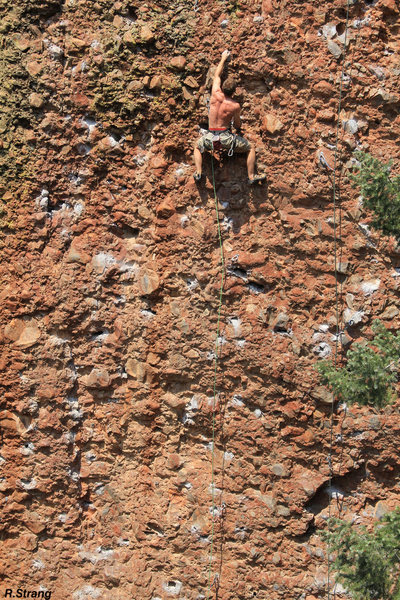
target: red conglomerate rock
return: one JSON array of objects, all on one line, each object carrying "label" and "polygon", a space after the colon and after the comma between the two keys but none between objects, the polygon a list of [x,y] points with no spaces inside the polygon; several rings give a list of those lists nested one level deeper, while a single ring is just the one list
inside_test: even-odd
[{"label": "red conglomerate rock", "polygon": [[[368,525],[399,504],[399,401],[383,410],[339,404],[321,383],[314,365],[334,356],[337,339],[340,362],[354,342],[371,338],[371,323],[378,318],[391,330],[399,329],[400,250],[396,239],[377,233],[349,176],[356,148],[367,151],[399,173],[398,4],[392,0],[350,2],[348,35],[344,37],[347,2],[286,0],[167,1],[5,0],[1,22],[0,217],[0,359],[1,499],[0,592],[21,590],[56,600],[198,600],[205,599],[314,600],[327,598],[327,548],[321,537],[330,512]],[[244,155],[205,157],[202,182],[193,183],[192,147],[207,124],[207,102],[213,70],[226,47],[232,52],[228,69],[236,73],[241,91],[243,133],[256,147],[258,170],[268,176],[265,186],[248,186]]]}]

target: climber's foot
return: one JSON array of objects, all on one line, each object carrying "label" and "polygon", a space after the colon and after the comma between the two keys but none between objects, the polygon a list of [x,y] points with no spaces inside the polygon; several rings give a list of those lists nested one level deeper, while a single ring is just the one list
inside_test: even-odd
[{"label": "climber's foot", "polygon": [[256,175],[252,178],[249,178],[248,180],[248,184],[250,185],[254,185],[259,183],[261,184],[265,183],[267,178],[266,175]]},{"label": "climber's foot", "polygon": [[196,183],[200,182],[202,175],[201,173],[195,172],[193,176],[194,180]]}]

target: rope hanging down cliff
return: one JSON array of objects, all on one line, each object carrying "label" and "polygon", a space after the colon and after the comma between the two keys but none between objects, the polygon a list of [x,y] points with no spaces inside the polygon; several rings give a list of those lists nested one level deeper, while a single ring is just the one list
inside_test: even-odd
[{"label": "rope hanging down cliff", "polygon": [[210,549],[207,588],[207,600],[209,600],[212,585],[211,581],[214,537],[215,509],[215,432],[216,416],[217,394],[217,379],[218,357],[220,344],[219,340],[220,336],[220,326],[224,284],[225,280],[225,264],[222,238],[219,215],[218,202],[215,180],[214,161],[214,156],[212,152],[211,156],[212,178],[217,224],[221,263],[221,282],[219,296],[219,301],[217,315],[217,325],[215,345],[214,366],[213,393],[212,416],[212,455],[211,478],[212,506],[212,519]]},{"label": "rope hanging down cliff", "polygon": [[[340,83],[338,107],[334,160],[332,186],[333,208],[334,246],[334,264],[335,286],[335,302],[336,324],[334,361],[337,365],[338,349],[340,330],[339,303],[337,245],[338,247],[337,232],[337,200],[336,179],[338,156],[338,151],[340,124],[340,118],[343,90],[343,84],[345,72],[345,65],[347,50],[350,0],[347,0],[344,47]],[[329,470],[328,493],[328,515],[330,520],[332,515],[331,502],[331,493],[333,474],[332,460],[333,452],[333,429],[334,407],[335,398],[333,394],[332,398],[330,420],[329,449],[328,462]],[[328,542],[327,555],[327,566],[328,570],[327,577],[327,594],[328,600],[330,600],[331,596],[330,588],[332,564],[330,546]]]}]

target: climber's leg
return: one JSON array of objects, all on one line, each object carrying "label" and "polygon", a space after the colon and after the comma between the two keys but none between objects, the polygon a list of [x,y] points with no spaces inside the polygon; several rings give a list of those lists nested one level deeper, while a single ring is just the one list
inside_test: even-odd
[{"label": "climber's leg", "polygon": [[253,145],[250,145],[250,149],[247,158],[247,168],[249,181],[253,180],[255,171],[255,167],[256,155],[255,150]]},{"label": "climber's leg", "polygon": [[202,156],[206,148],[208,149],[209,145],[207,138],[210,134],[208,133],[204,135],[195,143],[193,156],[196,170],[194,174],[194,179],[197,183],[201,180],[202,172]]},{"label": "climber's leg", "polygon": [[256,163],[256,155],[254,145],[245,138],[237,134],[236,134],[235,138],[234,153],[247,153],[247,166],[248,180],[250,184],[258,182],[262,182],[266,180],[266,175],[255,175]]},{"label": "climber's leg", "polygon": [[[251,185],[258,183],[264,183],[266,180],[266,175],[255,175],[256,165],[256,154],[254,146],[249,142],[243,138],[238,138],[244,142],[240,145],[244,150],[245,146],[248,153],[247,160],[248,183]],[[246,142],[247,148],[245,145]]]},{"label": "climber's leg", "polygon": [[194,179],[196,181],[200,181],[202,173],[202,154],[198,147],[198,146],[197,142],[194,148],[194,154],[193,154],[195,166],[196,172],[195,170]]}]

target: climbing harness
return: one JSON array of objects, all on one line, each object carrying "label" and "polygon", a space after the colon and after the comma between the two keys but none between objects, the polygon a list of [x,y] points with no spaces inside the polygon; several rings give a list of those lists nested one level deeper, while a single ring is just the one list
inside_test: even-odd
[{"label": "climbing harness", "polygon": [[[233,156],[235,145],[236,147],[236,135],[231,132],[229,128],[215,128],[213,129],[209,129],[209,133],[214,134],[207,149],[212,152],[215,151],[221,151],[228,150],[228,155],[229,157]],[[225,148],[222,143],[221,139],[221,135],[227,132],[232,135],[232,140],[229,149]]]},{"label": "climbing harness", "polygon": [[[213,393],[212,414],[212,434],[211,449],[212,453],[211,480],[212,505],[211,510],[212,517],[211,522],[211,534],[208,575],[207,592],[207,600],[209,600],[210,596],[211,590],[217,580],[219,588],[219,577],[216,573],[212,584],[211,585],[212,565],[214,544],[215,514],[216,503],[215,502],[215,439],[216,417],[217,393],[217,377],[218,361],[220,341],[220,328],[222,305],[224,282],[225,284],[225,264],[221,229],[215,180],[214,155],[212,151],[211,156],[212,178],[217,224],[218,236],[220,251],[221,279],[217,317],[217,324],[215,344],[214,363]],[[225,504],[222,509],[225,510]]]},{"label": "climbing harness", "polygon": [[222,133],[228,131],[228,129],[226,128],[217,128],[213,129],[209,129],[209,132],[213,134],[212,143],[212,149],[215,150],[219,151],[223,148],[220,136]]}]

